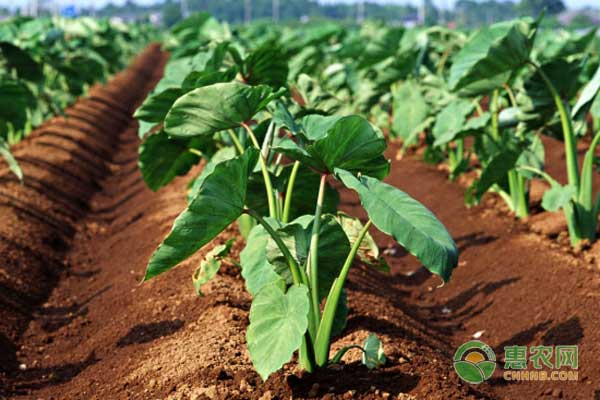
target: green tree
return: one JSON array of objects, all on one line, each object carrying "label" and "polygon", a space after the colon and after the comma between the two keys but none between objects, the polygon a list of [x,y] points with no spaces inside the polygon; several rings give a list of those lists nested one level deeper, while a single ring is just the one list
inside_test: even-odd
[{"label": "green tree", "polygon": [[169,0],[164,3],[163,8],[163,24],[168,27],[173,25],[182,19],[181,10],[180,4],[173,1],[173,0]]},{"label": "green tree", "polygon": [[545,9],[548,15],[554,15],[562,12],[567,8],[562,0],[521,0],[518,6],[519,11],[524,14],[533,15],[538,15]]}]

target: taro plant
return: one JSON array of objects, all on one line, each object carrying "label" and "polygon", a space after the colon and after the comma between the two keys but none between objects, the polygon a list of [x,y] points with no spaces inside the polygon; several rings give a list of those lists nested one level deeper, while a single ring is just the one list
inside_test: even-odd
[{"label": "taro plant", "polygon": [[524,169],[537,174],[546,180],[552,187],[545,192],[542,203],[544,208],[550,211],[562,209],[566,218],[571,244],[574,246],[585,240],[593,242],[596,238],[600,208],[600,194],[593,198],[593,177],[597,162],[595,151],[600,139],[600,132],[595,134],[585,154],[583,162],[580,168],[577,159],[577,136],[574,126],[580,121],[585,122],[586,115],[598,97],[600,89],[600,66],[593,77],[584,88],[577,102],[570,113],[569,104],[561,98],[559,92],[553,89],[555,85],[540,67],[537,72],[547,86],[555,102],[560,117],[565,148],[567,176],[568,180],[566,185],[561,184],[548,174],[538,169],[524,166]]},{"label": "taro plant", "polygon": [[[466,196],[467,204],[477,203],[486,191],[493,190],[501,196],[512,211],[520,218],[529,215],[527,181],[530,175],[518,169],[519,165],[539,167],[543,160],[543,148],[533,132],[500,121],[501,108],[507,97],[512,106],[516,106],[512,86],[518,76],[515,72],[528,63],[537,31],[538,21],[524,19],[499,23],[483,29],[476,33],[455,56],[449,73],[448,87],[459,96],[466,98],[450,103],[440,116],[434,129],[435,144],[444,144],[456,140],[459,154],[449,160],[458,159],[461,163],[451,162],[451,167],[458,168],[459,172],[465,169],[469,162],[461,158],[463,137],[468,134],[474,136],[474,150],[483,168],[481,176],[468,190]],[[484,111],[480,106],[481,96],[488,96],[488,111]],[[473,111],[477,107],[477,118],[468,119]],[[435,128],[440,128],[436,136]]]},{"label": "taro plant", "polygon": [[[594,164],[594,151],[599,139],[594,138],[580,170],[577,160],[577,140],[585,131],[585,117],[595,101],[600,85],[600,72],[591,79],[571,112],[570,103],[577,93],[586,62],[585,50],[593,38],[593,32],[577,36],[565,36],[537,49],[533,46],[540,20],[523,19],[495,24],[476,33],[454,58],[448,82],[450,89],[462,96],[488,95],[490,122],[488,134],[476,137],[475,148],[483,169],[480,179],[468,190],[467,197],[468,201],[476,201],[489,189],[499,192],[519,217],[528,216],[527,181],[536,174],[548,180],[552,187],[545,194],[542,205],[549,210],[563,209],[567,220],[571,242],[574,246],[583,240],[595,240],[600,199],[592,200],[592,179]],[[534,131],[552,135],[557,131],[564,144],[568,185],[562,185],[543,171],[543,146]],[[501,110],[503,103],[509,106]]]},{"label": "taro plant", "polygon": [[[187,208],[177,217],[170,232],[151,257],[144,279],[148,280],[176,266],[213,240],[222,231],[245,214],[258,223],[250,232],[246,245],[240,256],[241,273],[253,298],[246,338],[251,360],[263,380],[279,369],[298,351],[300,366],[311,372],[332,362],[339,362],[349,347],[330,358],[331,338],[343,330],[348,312],[345,287],[350,270],[357,256],[379,266],[378,250],[368,232],[372,225],[392,237],[420,260],[431,271],[447,281],[457,263],[458,253],[454,242],[440,221],[424,206],[400,190],[381,181],[389,171],[389,162],[383,157],[387,144],[381,132],[362,117],[308,115],[298,121],[281,105],[272,114],[271,123],[288,129],[283,137],[277,134],[280,130],[268,129],[261,144],[256,133],[262,124],[251,123],[277,95],[263,87],[253,87],[234,82],[216,84],[193,90],[174,102],[165,119],[164,130],[172,140],[195,140],[241,126],[253,144],[228,157],[212,162],[195,182]],[[366,223],[327,207],[328,181],[334,179],[357,193],[368,216]],[[317,177],[316,199],[311,211],[292,219],[288,210],[298,197],[305,195],[299,170]],[[227,255],[227,244],[213,250],[202,263],[194,278],[196,290],[217,273],[220,260]],[[368,367],[375,367],[385,362],[380,340],[372,336],[359,348],[364,352],[363,360]],[[268,207],[256,194],[257,181]],[[287,168],[289,173],[277,175],[277,170]],[[276,183],[279,176],[284,176],[285,185]],[[283,159],[294,160],[283,167]]]}]

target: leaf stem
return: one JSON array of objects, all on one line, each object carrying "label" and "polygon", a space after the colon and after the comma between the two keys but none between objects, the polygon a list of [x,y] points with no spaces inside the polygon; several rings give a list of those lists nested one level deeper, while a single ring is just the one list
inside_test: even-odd
[{"label": "leaf stem", "polygon": [[318,271],[318,248],[320,228],[321,219],[327,175],[323,173],[321,176],[314,217],[310,244],[308,269],[311,292],[311,297],[313,308],[313,316],[316,329],[318,330],[320,319],[320,311]]},{"label": "leaf stem", "polygon": [[263,156],[262,151],[258,142],[251,128],[247,124],[243,123],[241,125],[247,132],[253,143],[254,147],[258,149],[261,153],[259,158],[263,177],[265,183],[265,187],[269,209],[269,213],[272,218],[277,218],[277,213],[272,183],[265,158]]},{"label": "leaf stem", "polygon": [[[307,278],[305,274],[298,265],[287,247],[279,235],[262,217],[259,213],[251,209],[247,209],[243,212],[253,217],[260,223],[273,239],[286,259],[291,272],[293,283],[298,285],[303,284],[307,285]],[[309,315],[309,327],[303,338],[300,350],[300,361],[302,366],[309,372],[313,372],[315,365],[315,360],[312,337],[316,331],[313,321]],[[312,309],[310,313],[312,316]]]},{"label": "leaf stem", "polygon": [[242,145],[237,136],[236,132],[232,129],[228,130],[229,137],[230,137],[239,155],[243,154],[244,153],[244,149]]},{"label": "leaf stem", "polygon": [[203,157],[203,153],[202,152],[198,150],[193,148],[189,148],[188,151],[193,154],[199,157]]},{"label": "leaf stem", "polygon": [[499,123],[499,90],[494,90],[492,98],[492,101],[490,105],[491,119],[491,133],[492,137],[497,144],[500,140]]},{"label": "leaf stem", "polygon": [[579,189],[579,182],[580,180],[577,160],[576,143],[576,138],[573,131],[570,117],[567,111],[566,106],[552,82],[540,66],[533,61],[529,61],[529,64],[533,66],[544,82],[551,94],[558,110],[562,126],[565,149],[568,179],[569,183]]},{"label": "leaf stem", "polygon": [[259,213],[252,209],[247,209],[243,212],[253,217],[260,223],[273,239],[282,253],[286,259],[292,275],[292,279],[294,284],[302,284],[303,281],[299,266],[287,247],[283,242],[281,238],[277,232],[267,223]]},{"label": "leaf stem", "polygon": [[317,365],[322,366],[326,364],[328,359],[330,346],[331,332],[340,297],[352,263],[368,230],[372,223],[371,219],[363,226],[346,259],[338,277],[335,280],[328,295],[325,305],[322,319],[316,336],[315,345],[315,356]]},{"label": "leaf stem", "polygon": [[300,165],[300,161],[295,161],[292,168],[286,190],[284,206],[282,220],[283,223],[287,223],[289,221],[289,217],[295,182]]}]

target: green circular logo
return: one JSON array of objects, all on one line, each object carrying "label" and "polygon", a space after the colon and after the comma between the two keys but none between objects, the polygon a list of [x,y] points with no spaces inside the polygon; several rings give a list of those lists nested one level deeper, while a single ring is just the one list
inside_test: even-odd
[{"label": "green circular logo", "polygon": [[466,382],[473,384],[479,384],[490,378],[494,371],[496,366],[496,357],[491,347],[481,341],[473,340],[461,345],[456,352],[453,359],[454,363],[454,367],[459,377]]}]

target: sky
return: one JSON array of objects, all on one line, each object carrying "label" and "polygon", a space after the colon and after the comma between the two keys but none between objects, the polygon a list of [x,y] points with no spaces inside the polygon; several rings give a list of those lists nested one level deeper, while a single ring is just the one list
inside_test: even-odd
[{"label": "sky", "polygon": [[[125,0],[54,0],[62,5],[69,4],[80,6],[86,6],[95,5],[96,7],[100,7],[108,3],[109,1],[115,4],[121,4],[125,2]],[[568,8],[581,8],[587,6],[593,6],[600,7],[600,0],[563,0]],[[20,7],[28,3],[29,0],[0,0],[0,6],[7,7]],[[382,3],[407,4],[419,4],[421,0],[373,0]],[[452,5],[455,0],[433,0],[439,7],[447,7]],[[319,0],[323,3],[348,2],[355,2],[355,0]],[[156,2],[156,0],[134,0],[140,4],[151,4]]]}]

